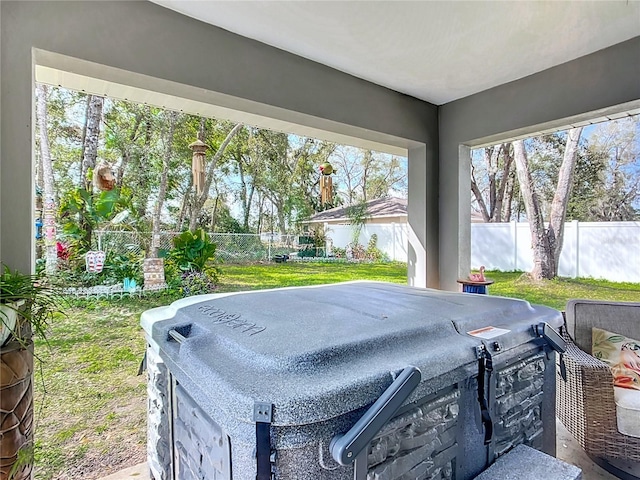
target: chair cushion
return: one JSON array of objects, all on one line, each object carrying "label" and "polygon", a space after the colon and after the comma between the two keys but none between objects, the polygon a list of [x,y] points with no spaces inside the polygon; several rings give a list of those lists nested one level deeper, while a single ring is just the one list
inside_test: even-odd
[{"label": "chair cushion", "polygon": [[567,331],[580,349],[590,354],[592,345],[592,327],[607,329],[632,338],[640,339],[640,302],[616,302],[597,300],[572,299],[568,302],[566,308],[566,323]]},{"label": "chair cushion", "polygon": [[610,366],[614,379],[614,385],[618,387],[640,390],[640,341],[626,337],[622,335],[595,327],[593,327],[592,336],[592,355],[601,360]]},{"label": "chair cushion", "polygon": [[640,438],[640,391],[626,388],[614,387],[614,395],[616,406],[618,431],[625,435]]}]

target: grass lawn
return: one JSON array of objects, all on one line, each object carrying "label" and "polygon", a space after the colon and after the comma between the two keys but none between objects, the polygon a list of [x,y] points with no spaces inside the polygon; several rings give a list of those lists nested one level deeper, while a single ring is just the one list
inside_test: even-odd
[{"label": "grass lawn", "polygon": [[407,280],[407,265],[402,263],[370,264],[324,263],[300,263],[289,262],[276,264],[238,265],[221,265],[220,291],[227,292],[232,291],[261,289],[292,286],[314,285],[364,279],[406,284]]},{"label": "grass lawn", "polygon": [[528,300],[530,303],[546,305],[563,311],[568,300],[574,298],[619,301],[640,301],[640,283],[620,283],[603,280],[558,278],[550,281],[534,282],[521,272],[486,272],[486,276],[496,282],[489,289],[490,294]]},{"label": "grass lawn", "polygon": [[[139,324],[140,313],[147,309],[170,303],[177,298],[166,294],[141,299],[102,300],[78,302],[68,308],[66,317],[59,317],[48,331],[49,349],[43,341],[36,341],[36,353],[43,361],[36,373],[36,465],[35,478],[39,480],[60,479],[94,479],[146,460],[146,376],[136,376],[145,348],[144,336]],[[327,283],[359,279],[381,280],[406,284],[407,267],[403,264],[340,264],[286,263],[258,265],[223,265],[220,277],[220,292]],[[490,294],[516,297],[562,309],[568,298],[578,297],[633,301],[640,299],[640,284],[621,284],[590,280],[557,280],[538,284],[531,282],[518,273],[488,272],[487,276],[497,281],[490,288]]]}]

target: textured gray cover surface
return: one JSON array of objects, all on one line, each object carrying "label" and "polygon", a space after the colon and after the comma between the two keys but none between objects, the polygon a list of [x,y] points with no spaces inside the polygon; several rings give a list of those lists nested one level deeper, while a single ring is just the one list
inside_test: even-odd
[{"label": "textured gray cover surface", "polygon": [[[535,339],[532,326],[544,320],[558,328],[562,321],[559,312],[543,307],[531,307],[527,302],[497,297],[452,293],[377,282],[355,282],[309,288],[282,289],[244,293],[196,303],[179,309],[173,318],[153,323],[152,336],[179,382],[191,383],[207,394],[197,401],[214,418],[223,418],[252,423],[253,402],[264,401],[275,404],[273,425],[303,425],[328,420],[370,404],[376,400],[400,370],[409,365],[419,367],[424,381],[412,397],[419,398],[477,373],[475,347],[481,344],[480,339],[466,334],[470,330],[491,326],[509,329],[511,334],[500,337],[502,352]],[[180,344],[169,338],[168,330],[187,326],[186,341]]]},{"label": "textured gray cover surface", "polygon": [[[396,419],[392,420],[369,447],[369,478],[391,480],[425,474],[434,478],[468,480],[481,472],[494,449],[483,445],[483,431],[479,421],[477,347],[483,345],[497,360],[493,384],[504,371],[509,381],[501,383],[505,402],[538,402],[540,377],[545,376],[543,391],[552,398],[556,377],[545,378],[552,368],[531,367],[521,374],[509,373],[524,367],[541,355],[552,365],[555,359],[540,354],[543,343],[532,327],[544,321],[558,328],[563,320],[559,312],[543,307],[533,307],[526,302],[483,295],[460,294],[375,282],[351,282],[343,284],[192,297],[144,313],[141,320],[151,349],[177,387],[172,403],[156,415],[164,418],[153,425],[169,424],[176,413],[177,393],[189,397],[188,404],[197,406],[197,414],[214,422],[230,441],[232,479],[256,478],[254,401],[274,404],[270,443],[276,454],[273,468],[277,479],[353,480],[354,467],[335,463],[328,448],[334,435],[348,431],[405,367],[412,365],[422,370],[422,381]],[[505,411],[530,422],[520,428],[499,421],[498,402],[491,406],[499,435],[494,438],[497,447],[539,439],[539,409],[532,415],[513,406]],[[197,424],[185,429],[183,437],[196,442],[195,453],[180,457],[197,476],[207,462],[197,449],[208,444]],[[485,341],[466,332],[489,326],[504,328],[509,333]],[[155,465],[165,467],[171,456],[163,449],[150,448],[150,458]],[[554,419],[553,409],[543,408],[544,435],[554,436],[544,418]],[[180,343],[168,334],[173,328],[185,337]],[[153,383],[162,394],[166,380]],[[211,472],[203,478],[219,478]],[[155,480],[165,478],[166,469]]]},{"label": "textured gray cover surface", "polygon": [[501,457],[490,467],[474,479],[477,480],[570,480],[582,480],[582,471],[577,466],[571,465],[525,445],[519,445],[507,454]]}]

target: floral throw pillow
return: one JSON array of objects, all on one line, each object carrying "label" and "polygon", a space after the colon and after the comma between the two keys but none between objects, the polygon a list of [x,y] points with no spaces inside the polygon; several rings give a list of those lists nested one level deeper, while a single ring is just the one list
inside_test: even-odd
[{"label": "floral throw pillow", "polygon": [[640,390],[640,341],[636,340],[608,331],[593,327],[592,332],[592,355],[610,366],[614,379],[614,386]]}]

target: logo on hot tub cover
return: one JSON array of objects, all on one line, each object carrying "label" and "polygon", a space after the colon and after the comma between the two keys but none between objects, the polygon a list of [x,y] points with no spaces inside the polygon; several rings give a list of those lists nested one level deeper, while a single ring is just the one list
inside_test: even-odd
[{"label": "logo on hot tub cover", "polygon": [[242,320],[240,314],[227,313],[227,312],[219,308],[211,306],[202,305],[197,308],[203,314],[213,319],[213,324],[220,324],[225,325],[234,329],[237,329],[252,336],[265,330],[266,327]]}]

